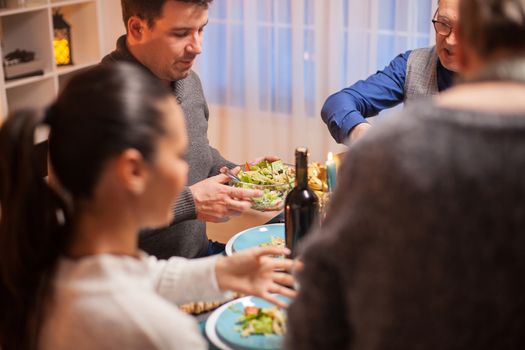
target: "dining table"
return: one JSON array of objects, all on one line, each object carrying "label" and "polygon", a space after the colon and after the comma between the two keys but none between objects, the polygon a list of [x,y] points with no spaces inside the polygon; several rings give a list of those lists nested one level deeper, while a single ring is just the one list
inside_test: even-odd
[{"label": "dining table", "polygon": [[[254,227],[262,225],[271,224],[284,223],[284,215],[283,210],[277,211],[261,211],[250,209],[238,216],[233,217],[229,220],[222,223],[207,223],[207,235],[210,240],[226,244],[232,237],[241,232]],[[209,340],[206,335],[205,328],[207,319],[209,318],[213,311],[210,311],[196,316],[200,326],[202,333],[208,342],[209,348],[213,350],[218,349]],[[344,152],[333,155],[333,159],[335,163],[335,169],[339,168],[345,154]],[[326,192],[322,198],[322,207],[321,212],[326,209],[326,204],[330,197]],[[326,181],[326,177],[321,180]]]},{"label": "dining table", "polygon": [[228,221],[223,223],[207,223],[207,235],[210,240],[217,241],[226,244],[231,237],[240,232],[249,228],[261,225],[275,223],[280,223],[284,222],[283,211],[260,211],[249,209],[240,215],[233,217]]},{"label": "dining table", "polygon": [[[284,219],[283,211],[258,211],[253,209],[249,209],[240,215],[232,217],[230,220],[222,223],[207,223],[207,234],[209,239],[226,244],[233,236],[240,232],[253,227],[266,224],[283,223]],[[199,324],[201,332],[208,342],[208,348],[211,350],[219,350],[207,337],[205,331],[206,322],[213,310],[195,316]]]}]

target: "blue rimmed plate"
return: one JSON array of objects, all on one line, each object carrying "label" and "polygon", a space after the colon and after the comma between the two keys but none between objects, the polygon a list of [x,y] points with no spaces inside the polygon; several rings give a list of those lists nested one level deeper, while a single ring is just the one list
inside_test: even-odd
[{"label": "blue rimmed plate", "polygon": [[260,246],[262,244],[271,242],[272,237],[276,237],[285,239],[284,223],[276,223],[278,224],[273,224],[258,226],[242,231],[233,236],[227,243],[225,250],[227,255],[231,256],[234,252],[238,252],[247,249]]},{"label": "blue rimmed plate", "polygon": [[[271,303],[256,297],[249,296],[235,300],[226,304],[214,311],[207,321],[205,330],[209,340],[220,349],[225,350],[278,350],[282,348],[283,336],[275,335],[251,335],[247,337],[241,337],[240,333],[236,330],[238,320],[243,314],[244,307],[248,306],[267,307],[273,306]],[[289,301],[285,297],[279,296],[281,300]]]}]

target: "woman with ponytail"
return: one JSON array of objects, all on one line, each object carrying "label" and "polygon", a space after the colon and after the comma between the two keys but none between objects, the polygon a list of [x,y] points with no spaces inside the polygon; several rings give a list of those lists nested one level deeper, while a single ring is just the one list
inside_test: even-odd
[{"label": "woman with ponytail", "polygon": [[[22,111],[9,116],[0,131],[0,346],[2,350],[23,349],[205,349],[206,345],[194,320],[177,309],[176,304],[221,298],[228,290],[257,295],[282,306],[272,293],[293,297],[295,292],[283,285],[293,285],[291,276],[274,270],[291,268],[289,259],[275,260],[267,256],[288,253],[284,248],[259,248],[227,258],[213,257],[190,261],[180,258],[160,261],[137,250],[139,228],[164,226],[172,220],[171,206],[186,181],[187,165],[183,159],[187,142],[183,115],[169,91],[146,73],[127,65],[97,67],[75,76],[44,115],[31,111]],[[50,128],[49,151],[54,187],[41,177],[40,163],[34,149],[34,134],[41,126]]]}]

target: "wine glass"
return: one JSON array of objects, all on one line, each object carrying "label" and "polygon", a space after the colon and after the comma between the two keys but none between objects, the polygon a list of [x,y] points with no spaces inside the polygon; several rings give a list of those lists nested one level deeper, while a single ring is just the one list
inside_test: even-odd
[{"label": "wine glass", "polygon": [[331,192],[321,192],[323,193],[319,195],[319,221],[320,225],[322,225],[326,219],[327,211],[332,194]]}]

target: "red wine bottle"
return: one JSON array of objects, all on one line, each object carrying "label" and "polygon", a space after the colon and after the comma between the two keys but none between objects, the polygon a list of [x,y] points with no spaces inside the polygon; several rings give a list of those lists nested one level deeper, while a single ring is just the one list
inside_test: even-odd
[{"label": "red wine bottle", "polygon": [[319,209],[319,199],[313,191],[308,185],[308,150],[305,148],[297,148],[295,152],[296,180],[295,186],[288,194],[285,201],[285,233],[286,245],[292,252],[292,257],[295,257],[297,253],[297,244],[311,229],[316,219]]}]

